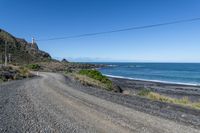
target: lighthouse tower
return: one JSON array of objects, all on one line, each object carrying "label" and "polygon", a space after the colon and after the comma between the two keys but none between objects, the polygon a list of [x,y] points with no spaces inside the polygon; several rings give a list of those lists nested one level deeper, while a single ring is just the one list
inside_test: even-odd
[{"label": "lighthouse tower", "polygon": [[36,38],[32,37],[31,49],[33,49],[37,51],[39,50],[39,49],[35,41],[35,39]]},{"label": "lighthouse tower", "polygon": [[35,42],[35,39],[36,38],[32,37],[32,44],[36,43]]}]

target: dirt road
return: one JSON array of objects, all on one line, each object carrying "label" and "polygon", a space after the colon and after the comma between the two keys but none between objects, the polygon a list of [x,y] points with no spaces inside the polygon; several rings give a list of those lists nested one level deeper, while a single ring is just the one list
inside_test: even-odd
[{"label": "dirt road", "polygon": [[199,133],[200,131],[189,126],[178,123],[141,112],[135,110],[113,102],[96,97],[75,89],[66,84],[65,77],[59,74],[51,73],[38,73],[42,77],[25,80],[11,82],[0,85],[0,132],[20,132],[18,133],[27,132],[67,132],[71,133],[76,132],[80,133],[89,132],[125,133],[127,132],[136,133]]}]

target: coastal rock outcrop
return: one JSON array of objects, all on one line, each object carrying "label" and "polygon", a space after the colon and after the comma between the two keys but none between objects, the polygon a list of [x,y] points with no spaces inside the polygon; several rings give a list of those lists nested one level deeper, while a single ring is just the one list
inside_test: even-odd
[{"label": "coastal rock outcrop", "polygon": [[65,58],[61,60],[63,61],[61,62],[65,63],[69,63],[70,62],[65,59]]}]

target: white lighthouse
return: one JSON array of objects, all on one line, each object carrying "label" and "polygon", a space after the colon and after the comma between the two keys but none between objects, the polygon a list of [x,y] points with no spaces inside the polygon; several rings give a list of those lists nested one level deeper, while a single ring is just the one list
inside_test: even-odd
[{"label": "white lighthouse", "polygon": [[32,44],[36,43],[35,42],[35,39],[36,38],[32,37]]}]

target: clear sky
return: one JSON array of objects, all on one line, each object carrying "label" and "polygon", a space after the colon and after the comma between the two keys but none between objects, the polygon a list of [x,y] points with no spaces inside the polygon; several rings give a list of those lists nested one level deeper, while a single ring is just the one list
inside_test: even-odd
[{"label": "clear sky", "polygon": [[[0,27],[18,37],[31,41],[31,37],[33,36],[37,39],[42,39],[67,36],[89,33],[113,30],[118,29],[159,23],[178,20],[200,17],[200,0],[0,0]],[[200,21],[192,22],[165,26],[146,29],[122,32],[95,36],[80,38],[74,38],[72,39],[37,42],[40,48],[41,49],[50,53],[55,58],[65,58],[76,61],[128,61],[143,62],[147,61],[154,62],[200,62]]]}]

